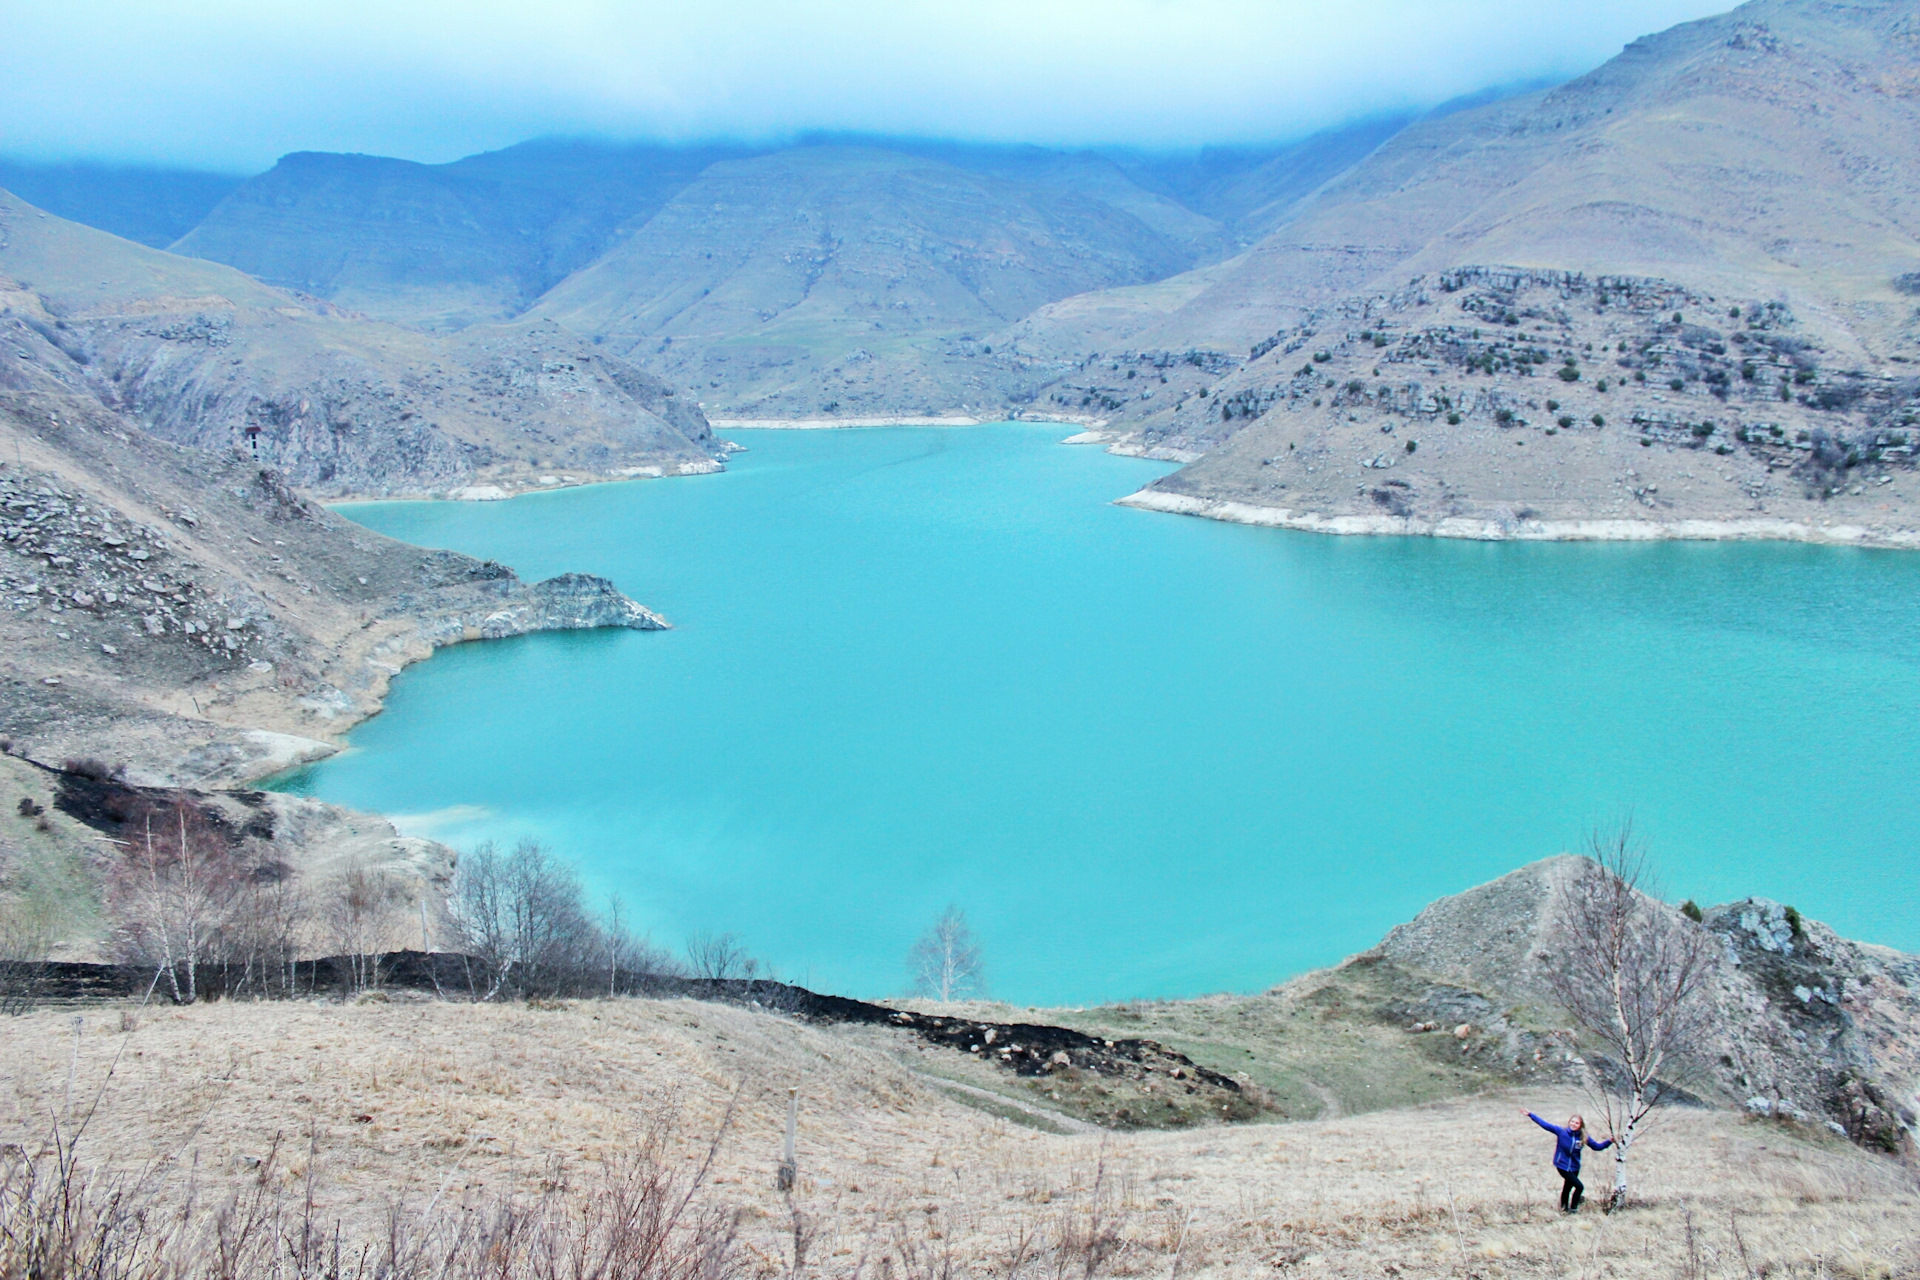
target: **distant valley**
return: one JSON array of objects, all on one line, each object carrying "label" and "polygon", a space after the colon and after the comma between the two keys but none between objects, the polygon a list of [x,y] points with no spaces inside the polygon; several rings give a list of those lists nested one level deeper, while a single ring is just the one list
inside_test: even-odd
[{"label": "distant valley", "polygon": [[[168,297],[240,295],[261,285],[217,282],[188,257],[228,264],[267,286],[319,300],[297,324],[221,320],[228,361],[201,363],[192,395],[153,370],[132,389],[162,431],[223,445],[236,429],[297,484],[318,492],[451,492],[702,469],[725,456],[705,422],[1047,419],[1079,424],[1107,447],[1196,464],[1138,499],[1141,505],[1303,528],[1499,537],[1764,536],[1907,545],[1916,540],[1915,448],[1920,446],[1920,230],[1912,174],[1920,170],[1920,33],[1910,7],[1884,0],[1835,8],[1802,0],[1759,1],[1643,39],[1591,73],[1558,87],[1485,94],[1424,115],[1368,119],[1273,148],[1156,155],[853,137],[810,137],[789,145],[625,145],[545,139],[443,165],[302,152],[245,181],[135,170],[117,190],[104,172],[11,165],[0,176],[45,194],[56,212],[141,238],[204,209],[170,245]],[[343,377],[339,348],[293,337],[326,326],[367,336]],[[119,323],[113,360],[146,361],[144,339]],[[216,365],[242,380],[216,395],[204,377]],[[243,316],[277,311],[261,294]]]}]

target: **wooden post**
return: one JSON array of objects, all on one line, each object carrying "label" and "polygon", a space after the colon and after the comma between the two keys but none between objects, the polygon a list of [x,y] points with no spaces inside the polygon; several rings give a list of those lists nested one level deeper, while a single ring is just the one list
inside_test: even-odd
[{"label": "wooden post", "polygon": [[795,1148],[798,1110],[797,1087],[790,1086],[782,1158],[776,1176],[776,1188],[784,1193],[791,1191],[797,1179],[797,1161]]}]

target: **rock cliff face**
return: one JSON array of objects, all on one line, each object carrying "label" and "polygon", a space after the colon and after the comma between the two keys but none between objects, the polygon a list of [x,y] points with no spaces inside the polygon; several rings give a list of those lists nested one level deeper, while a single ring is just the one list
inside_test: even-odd
[{"label": "rock cliff face", "polygon": [[[1718,960],[1707,996],[1715,1008],[1713,1041],[1699,1054],[1697,1092],[1759,1114],[1831,1125],[1856,1142],[1891,1151],[1906,1151],[1920,1126],[1920,957],[1849,940],[1777,903],[1751,899],[1706,910],[1698,926],[1719,939]],[[1500,879],[1434,903],[1409,923],[1393,929],[1372,954],[1461,983],[1508,1009],[1525,1008],[1533,1019],[1556,1016],[1546,976],[1558,945],[1555,922],[1563,896],[1578,892],[1592,864],[1565,856],[1531,864]]]}]

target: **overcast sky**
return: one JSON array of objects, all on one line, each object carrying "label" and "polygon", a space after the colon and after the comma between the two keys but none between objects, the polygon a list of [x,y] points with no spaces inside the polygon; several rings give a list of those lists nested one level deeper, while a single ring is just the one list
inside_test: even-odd
[{"label": "overcast sky", "polygon": [[1633,37],[1732,7],[1724,0],[881,0],[165,0],[0,0],[0,154],[168,162],[241,171],[263,168],[288,150],[362,151],[436,162],[550,133],[686,140],[726,136],[762,139],[809,128],[1047,143],[1169,147],[1273,141],[1378,110],[1429,105],[1488,85],[1576,74],[1602,62]]}]

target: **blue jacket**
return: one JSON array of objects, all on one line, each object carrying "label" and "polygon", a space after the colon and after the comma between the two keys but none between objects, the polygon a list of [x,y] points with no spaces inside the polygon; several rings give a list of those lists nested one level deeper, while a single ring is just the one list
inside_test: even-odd
[{"label": "blue jacket", "polygon": [[1556,1149],[1552,1165],[1563,1173],[1579,1174],[1583,1152],[1581,1138],[1585,1138],[1585,1146],[1596,1151],[1603,1150],[1612,1145],[1612,1139],[1596,1141],[1585,1130],[1578,1136],[1573,1131],[1551,1123],[1530,1112],[1529,1116],[1538,1126],[1556,1135]]}]

